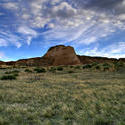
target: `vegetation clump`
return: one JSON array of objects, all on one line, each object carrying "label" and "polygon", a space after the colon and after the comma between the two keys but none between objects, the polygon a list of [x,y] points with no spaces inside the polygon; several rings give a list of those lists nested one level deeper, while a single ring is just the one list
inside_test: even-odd
[{"label": "vegetation clump", "polygon": [[96,70],[100,70],[102,68],[98,65],[96,66],[95,67]]},{"label": "vegetation clump", "polygon": [[4,73],[6,74],[17,74],[21,71],[17,70],[12,70],[14,71],[8,71]]},{"label": "vegetation clump", "polygon": [[15,80],[16,79],[16,75],[5,75],[1,77],[0,80]]},{"label": "vegetation clump", "polygon": [[82,67],[78,65],[78,66],[75,67],[75,69],[80,69]]},{"label": "vegetation clump", "polygon": [[46,69],[44,68],[36,68],[33,70],[37,73],[45,73],[46,71]]},{"label": "vegetation clump", "polygon": [[68,73],[74,73],[74,71],[73,70],[69,70]]},{"label": "vegetation clump", "polygon": [[[19,70],[7,71],[5,73],[7,77],[7,75],[10,77],[10,76],[14,76],[16,77],[19,76],[19,73],[20,71]],[[12,79],[10,78],[10,79]]]},{"label": "vegetation clump", "polygon": [[51,72],[55,73],[56,72],[56,68],[54,67],[52,67],[48,70]]},{"label": "vegetation clump", "polygon": [[28,69],[25,69],[25,72],[30,73],[32,73],[32,70]]},{"label": "vegetation clump", "polygon": [[63,67],[60,66],[58,67],[57,68],[58,71],[63,71]]},{"label": "vegetation clump", "polygon": [[95,62],[90,65],[95,66],[96,66],[100,63],[97,62]]},{"label": "vegetation clump", "polygon": [[71,65],[70,68],[71,68],[75,67]]},{"label": "vegetation clump", "polygon": [[92,65],[91,64],[87,64],[83,66],[83,69],[88,69],[92,68]]},{"label": "vegetation clump", "polygon": [[116,71],[123,71],[121,72],[125,71],[125,64],[122,62],[114,62],[114,66]]}]

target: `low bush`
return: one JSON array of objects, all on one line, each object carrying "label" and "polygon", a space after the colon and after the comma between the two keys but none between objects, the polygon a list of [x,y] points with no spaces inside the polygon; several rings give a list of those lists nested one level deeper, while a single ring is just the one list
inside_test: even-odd
[{"label": "low bush", "polygon": [[10,72],[12,73],[19,73],[21,71],[17,70],[13,70],[13,71]]},{"label": "low bush", "polygon": [[104,67],[108,67],[111,66],[107,63],[104,63],[103,65]]},{"label": "low bush", "polygon": [[37,73],[45,73],[46,72],[45,68],[36,68],[33,70]]},{"label": "low bush", "polygon": [[58,72],[59,71],[63,71],[63,67],[57,67]]},{"label": "low bush", "polygon": [[0,69],[5,70],[3,69],[8,69],[6,68],[0,67]]},{"label": "low bush", "polygon": [[92,66],[96,66],[100,63],[97,62],[95,62],[90,65]]},{"label": "low bush", "polygon": [[12,74],[17,77],[18,76],[20,75],[17,73]]},{"label": "low bush", "polygon": [[115,67],[123,67],[124,65],[124,63],[120,62],[115,62],[113,63]]},{"label": "low bush", "polygon": [[56,68],[55,67],[51,67],[49,70],[49,71],[54,73],[55,71],[56,73]]},{"label": "low bush", "polygon": [[75,66],[70,66],[70,68],[73,68]]},{"label": "low bush", "polygon": [[19,68],[28,68],[26,66],[22,66]]},{"label": "low bush", "polygon": [[98,65],[94,67],[96,68],[94,69],[100,70],[100,66]]},{"label": "low bush", "polygon": [[83,69],[88,69],[92,68],[92,65],[91,64],[87,64],[83,66]]},{"label": "low bush", "polygon": [[76,66],[75,69],[80,69],[81,67],[80,66]]},{"label": "low bush", "polygon": [[7,71],[6,70],[5,74],[11,74],[13,72]]},{"label": "low bush", "polygon": [[114,122],[113,121],[109,121],[105,119],[100,119],[102,118],[96,120],[94,125],[114,125]]},{"label": "low bush", "polygon": [[30,73],[32,73],[32,70],[28,69],[25,69],[25,72]]},{"label": "low bush", "polygon": [[14,75],[5,75],[1,77],[0,80],[15,80],[16,78],[16,76]]},{"label": "low bush", "polygon": [[70,70],[69,69],[68,73],[74,73],[74,71]]},{"label": "low bush", "polygon": [[9,74],[15,76],[19,76],[18,72],[19,74],[19,71],[17,70],[13,70],[15,71],[9,71],[5,72],[5,74]]}]

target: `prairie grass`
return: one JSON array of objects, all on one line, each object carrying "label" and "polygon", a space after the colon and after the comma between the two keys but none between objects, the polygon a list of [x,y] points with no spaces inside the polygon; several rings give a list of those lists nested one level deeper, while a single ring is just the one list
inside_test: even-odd
[{"label": "prairie grass", "polygon": [[[104,72],[100,71],[100,72],[85,70],[81,68],[74,68],[70,67],[63,67],[63,71],[50,72],[49,70],[44,73],[34,73],[36,72],[31,73],[25,72],[25,68],[21,69],[15,69],[20,71],[20,73],[16,80],[10,81],[4,81],[0,80],[0,125],[125,125],[125,73],[115,72]],[[0,69],[0,76],[5,75],[5,70]],[[28,69],[33,71],[33,68],[28,68]],[[68,73],[71,69],[72,73]]]}]

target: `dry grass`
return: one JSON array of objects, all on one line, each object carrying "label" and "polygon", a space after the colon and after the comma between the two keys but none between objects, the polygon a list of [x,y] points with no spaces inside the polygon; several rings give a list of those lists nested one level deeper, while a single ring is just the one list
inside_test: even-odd
[{"label": "dry grass", "polygon": [[[30,73],[25,72],[25,69],[17,69],[21,71],[20,72],[17,80],[9,81],[0,81],[0,125],[125,125],[125,82],[125,74],[123,73],[109,72],[105,72],[85,71],[81,68],[64,67],[64,71],[57,71],[53,73],[48,71],[45,73],[40,73],[38,74],[34,72]],[[0,76],[4,75],[4,73],[11,69],[2,70],[1,68],[0,72]],[[69,70],[73,70],[75,73],[68,73]]]}]

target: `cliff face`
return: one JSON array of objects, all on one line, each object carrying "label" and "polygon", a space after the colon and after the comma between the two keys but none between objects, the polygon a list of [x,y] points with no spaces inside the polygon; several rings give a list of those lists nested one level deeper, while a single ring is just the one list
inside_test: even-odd
[{"label": "cliff face", "polygon": [[52,65],[56,65],[54,66],[59,65],[76,65],[81,64],[81,63],[75,52],[73,47],[69,46],[66,46],[60,45],[58,46],[57,46],[50,48],[46,54],[45,53],[44,58],[51,58],[53,60]]}]

